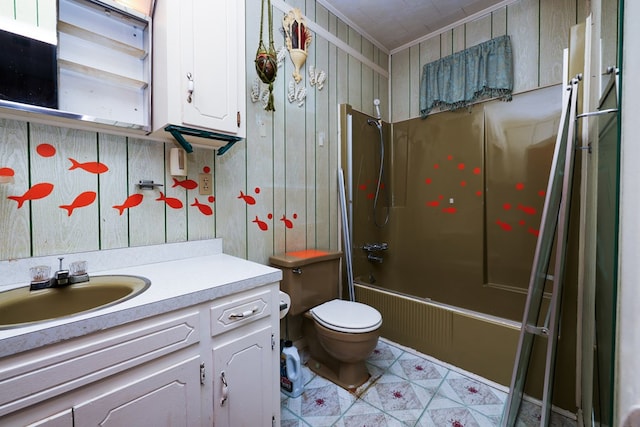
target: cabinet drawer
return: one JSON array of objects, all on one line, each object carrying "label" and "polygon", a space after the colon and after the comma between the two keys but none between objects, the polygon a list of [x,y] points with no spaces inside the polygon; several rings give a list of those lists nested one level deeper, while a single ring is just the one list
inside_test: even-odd
[{"label": "cabinet drawer", "polygon": [[3,359],[0,368],[0,390],[11,390],[11,393],[0,393],[0,416],[72,390],[170,353],[193,345],[199,342],[200,319],[198,310],[184,310],[128,325],[125,325],[63,343],[56,344]]},{"label": "cabinet drawer", "polygon": [[258,292],[253,292],[225,298],[213,305],[210,310],[211,326],[211,332],[212,336],[231,330],[262,318],[268,317],[271,313],[270,305],[272,297],[270,289],[266,289]]}]

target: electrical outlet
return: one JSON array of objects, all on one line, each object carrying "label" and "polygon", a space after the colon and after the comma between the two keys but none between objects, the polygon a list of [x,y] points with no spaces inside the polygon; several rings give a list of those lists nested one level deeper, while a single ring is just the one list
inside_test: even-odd
[{"label": "electrical outlet", "polygon": [[212,175],[209,173],[200,173],[199,176],[199,194],[202,195],[211,195],[213,194],[212,187]]}]

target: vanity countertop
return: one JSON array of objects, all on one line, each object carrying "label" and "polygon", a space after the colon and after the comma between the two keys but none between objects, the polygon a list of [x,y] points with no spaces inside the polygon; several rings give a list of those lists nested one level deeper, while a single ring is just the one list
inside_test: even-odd
[{"label": "vanity countertop", "polygon": [[178,309],[214,300],[218,298],[281,280],[282,272],[275,268],[221,253],[214,254],[174,260],[167,260],[99,271],[94,274],[99,275],[109,274],[142,276],[151,280],[151,286],[144,292],[130,299],[116,305],[72,316],[15,328],[0,330],[0,358],[46,345],[62,341]]}]

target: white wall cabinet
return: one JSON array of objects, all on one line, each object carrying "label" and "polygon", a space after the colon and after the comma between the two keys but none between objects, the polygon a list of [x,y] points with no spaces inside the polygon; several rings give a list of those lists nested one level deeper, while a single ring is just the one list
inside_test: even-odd
[{"label": "white wall cabinet", "polygon": [[99,123],[139,129],[150,130],[151,114],[151,24],[149,19],[141,15],[133,15],[131,11],[122,12],[114,7],[108,7],[85,0],[60,0],[58,23],[59,46],[57,59],[59,72],[59,110],[89,116]]},{"label": "white wall cabinet", "polygon": [[267,285],[222,298],[213,302],[190,307],[0,359],[0,398],[0,425],[26,425],[51,427],[118,426],[126,425],[219,426],[272,426],[280,423],[278,372],[279,348],[278,283]]},{"label": "white wall cabinet", "polygon": [[[173,138],[163,130],[168,124],[241,137],[245,136],[245,62],[244,2],[235,0],[210,1],[206,0],[184,0],[180,1],[158,0],[154,11],[153,100],[153,112],[152,125],[156,135],[165,138]],[[221,146],[199,138],[195,144]]]}]

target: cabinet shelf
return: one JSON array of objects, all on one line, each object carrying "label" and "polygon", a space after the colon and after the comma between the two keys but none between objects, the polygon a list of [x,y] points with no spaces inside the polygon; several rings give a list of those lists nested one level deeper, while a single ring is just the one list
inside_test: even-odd
[{"label": "cabinet shelf", "polygon": [[148,52],[146,50],[135,47],[119,41],[91,31],[64,21],[58,21],[58,31],[105,47],[142,60],[148,56]]},{"label": "cabinet shelf", "polygon": [[85,65],[59,58],[58,60],[58,64],[61,69],[65,69],[98,79],[103,79],[117,85],[126,86],[144,90],[150,85],[146,82],[134,79]]}]

